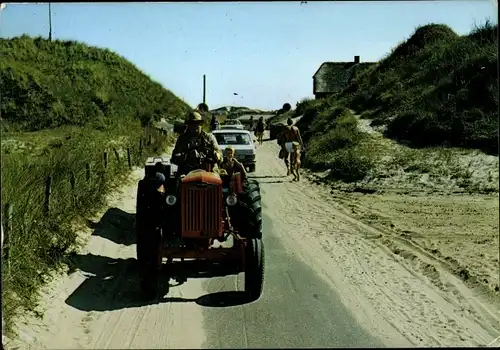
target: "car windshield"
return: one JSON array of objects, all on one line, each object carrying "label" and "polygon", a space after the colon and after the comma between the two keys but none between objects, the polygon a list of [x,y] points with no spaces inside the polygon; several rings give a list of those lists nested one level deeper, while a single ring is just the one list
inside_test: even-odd
[{"label": "car windshield", "polygon": [[215,135],[219,145],[248,145],[252,144],[252,141],[249,134],[239,133],[218,133]]}]

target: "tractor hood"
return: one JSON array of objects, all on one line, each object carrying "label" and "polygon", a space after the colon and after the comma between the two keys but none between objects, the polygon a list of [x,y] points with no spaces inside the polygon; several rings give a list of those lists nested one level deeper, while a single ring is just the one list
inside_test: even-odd
[{"label": "tractor hood", "polygon": [[195,170],[190,172],[182,179],[182,183],[205,183],[209,184],[218,185],[222,184],[222,181],[219,175],[215,173],[209,172],[202,170]]}]

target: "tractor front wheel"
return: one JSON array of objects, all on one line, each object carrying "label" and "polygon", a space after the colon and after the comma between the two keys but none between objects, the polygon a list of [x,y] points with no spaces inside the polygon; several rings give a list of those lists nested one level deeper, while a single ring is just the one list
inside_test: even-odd
[{"label": "tractor front wheel", "polygon": [[243,183],[243,193],[240,194],[240,204],[237,215],[237,225],[242,235],[247,238],[262,238],[262,207],[259,183],[253,179],[249,179]]}]

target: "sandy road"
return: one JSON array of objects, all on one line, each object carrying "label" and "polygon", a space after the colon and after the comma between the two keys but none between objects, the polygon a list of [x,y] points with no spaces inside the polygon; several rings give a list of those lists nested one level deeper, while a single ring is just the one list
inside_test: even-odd
[{"label": "sandy road", "polygon": [[437,273],[448,287],[448,294],[436,287],[431,277],[405,263],[404,259],[379,242],[383,233],[354,219],[339,205],[306,180],[296,184],[284,176],[284,165],[276,158],[278,148],[275,142],[266,142],[257,149],[257,171],[254,175],[261,184],[264,210],[264,242],[266,246],[266,272],[263,296],[256,302],[243,305],[238,291],[242,289],[241,275],[209,278],[193,278],[179,286],[172,286],[168,295],[158,302],[150,304],[141,301],[136,275],[134,225],[136,181],[143,176],[143,169],[134,171],[131,181],[109,199],[109,208],[88,231],[91,235],[85,248],[74,257],[75,272],[65,277],[55,278],[44,291],[41,305],[45,315],[43,321],[28,317],[20,326],[20,339],[10,343],[8,348],[182,348],[289,347],[327,347],[422,346],[476,346],[490,343],[498,335],[498,309],[479,300],[458,280],[444,270]]}]

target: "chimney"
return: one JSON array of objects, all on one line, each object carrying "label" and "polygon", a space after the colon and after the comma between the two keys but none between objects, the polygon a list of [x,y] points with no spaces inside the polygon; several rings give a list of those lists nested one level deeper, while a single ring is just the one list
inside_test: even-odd
[{"label": "chimney", "polygon": [[360,56],[354,56],[354,63],[357,64],[360,62]]}]

